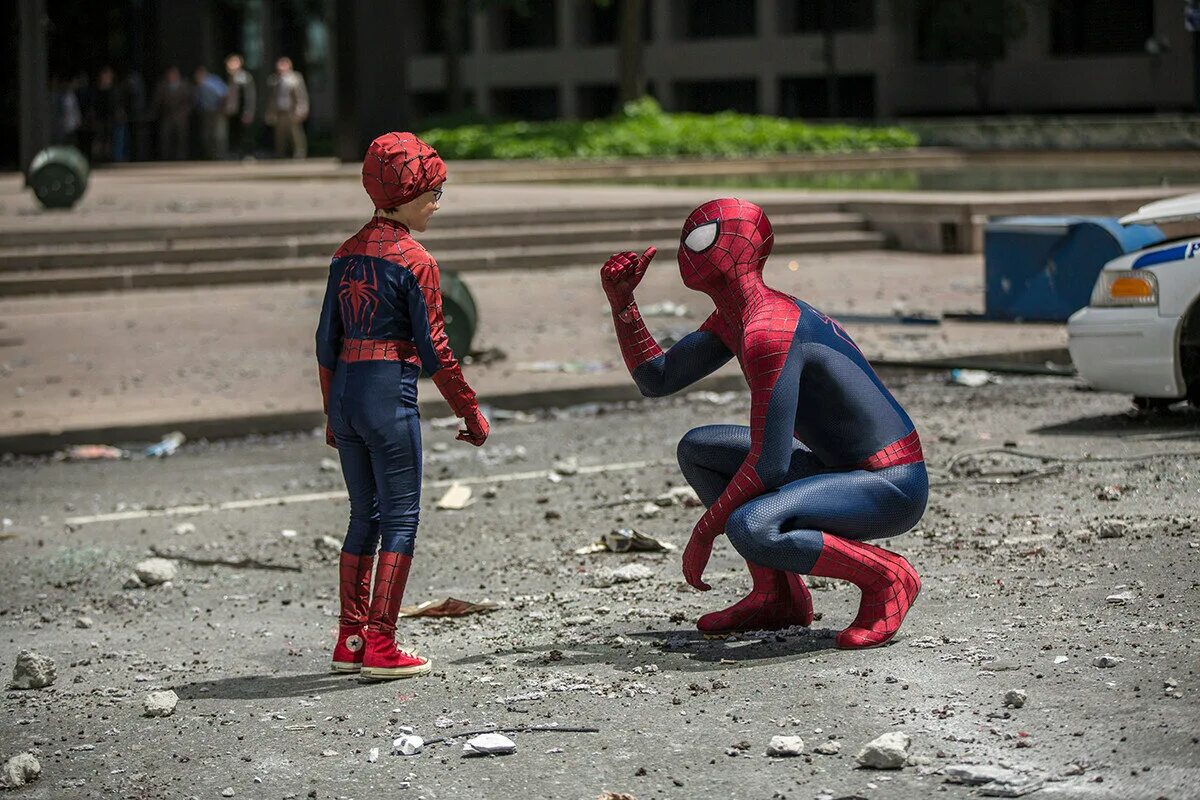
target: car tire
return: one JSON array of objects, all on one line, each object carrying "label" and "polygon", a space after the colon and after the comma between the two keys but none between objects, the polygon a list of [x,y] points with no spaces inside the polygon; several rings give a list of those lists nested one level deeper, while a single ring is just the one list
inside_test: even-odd
[{"label": "car tire", "polygon": [[1193,407],[1200,408],[1200,299],[1187,312],[1183,321],[1180,337],[1180,351],[1179,356],[1182,375],[1188,401]]}]

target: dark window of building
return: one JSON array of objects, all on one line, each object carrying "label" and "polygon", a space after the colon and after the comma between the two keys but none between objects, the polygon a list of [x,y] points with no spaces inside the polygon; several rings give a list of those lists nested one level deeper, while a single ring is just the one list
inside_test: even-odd
[{"label": "dark window of building", "polygon": [[755,0],[684,0],[682,10],[683,21],[682,30],[685,38],[717,38],[754,36],[757,32]]},{"label": "dark window of building", "polygon": [[600,84],[588,85],[577,86],[577,101],[578,115],[584,119],[592,119],[610,116],[617,111],[618,87],[614,84]]},{"label": "dark window of building", "polygon": [[735,111],[743,113],[757,113],[758,107],[757,80],[752,79],[743,80],[721,80],[677,82],[675,86],[679,110],[702,113],[714,113],[724,111]]},{"label": "dark window of building", "polygon": [[787,33],[822,33],[828,28],[835,32],[872,30],[875,26],[875,0],[785,0],[780,4],[781,20],[781,31]]},{"label": "dark window of building", "polygon": [[[446,46],[447,4],[444,0],[421,0],[421,14],[418,40],[415,44],[417,52],[428,54],[444,54]],[[459,0],[462,8],[460,27],[460,39],[464,53],[471,51],[473,42],[471,18],[473,4],[468,0]]]},{"label": "dark window of building", "polygon": [[841,75],[836,77],[836,94],[837,110],[831,108],[830,88],[826,77],[820,76],[785,78],[780,81],[780,114],[785,117],[816,118],[835,117],[869,119],[875,117],[875,79],[873,75]]},{"label": "dark window of building", "polygon": [[[611,0],[607,3],[587,2],[576,7],[576,16],[578,27],[578,40],[580,44],[594,46],[613,44],[618,40],[619,7],[626,0]],[[651,41],[653,37],[653,17],[652,10],[653,0],[643,0],[642,5],[643,9],[642,22],[643,41]]]},{"label": "dark window of building", "polygon": [[[958,0],[924,0],[916,4],[915,23],[915,54],[918,61],[927,62],[977,60],[986,55],[986,60],[1000,61],[1006,53],[1007,44],[1002,24],[988,24],[998,21],[971,14],[970,9]],[[1003,0],[984,6],[996,17],[1002,17],[1004,11]]]},{"label": "dark window of building", "polygon": [[495,23],[493,27],[496,37],[496,48],[502,50],[545,48],[555,48],[557,41],[557,22],[556,5],[554,0],[527,0],[510,7],[502,7],[495,9]]},{"label": "dark window of building", "polygon": [[502,118],[529,120],[547,120],[556,119],[559,115],[558,91],[556,87],[526,87],[494,88],[491,92],[493,115]]},{"label": "dark window of building", "polygon": [[1146,41],[1154,36],[1154,4],[1146,0],[1054,0],[1051,7],[1051,50],[1054,55],[1094,55],[1128,53],[1145,53]]}]

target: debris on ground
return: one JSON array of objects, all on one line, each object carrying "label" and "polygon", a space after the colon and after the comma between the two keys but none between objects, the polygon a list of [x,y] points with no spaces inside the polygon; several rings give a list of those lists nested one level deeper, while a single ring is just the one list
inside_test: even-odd
[{"label": "debris on ground", "polygon": [[473,504],[473,491],[469,485],[453,483],[436,503],[436,508],[440,510],[461,510]]},{"label": "debris on ground", "polygon": [[3,787],[11,789],[20,787],[37,780],[41,774],[41,767],[36,757],[31,753],[25,752],[12,757],[7,760],[3,768],[2,779]]},{"label": "debris on ground", "polygon": [[827,740],[815,745],[812,752],[824,755],[835,755],[840,753],[841,745],[840,741],[831,740]]},{"label": "debris on ground", "polygon": [[143,586],[150,587],[163,584],[174,580],[178,575],[178,567],[175,561],[160,556],[139,561],[134,567],[134,575]]},{"label": "debris on ground", "polygon": [[950,370],[948,381],[949,385],[957,385],[972,388],[978,388],[989,384],[1000,383],[999,378],[986,370],[970,369],[959,369]]},{"label": "debris on ground", "polygon": [[342,542],[332,536],[326,535],[320,535],[314,538],[314,547],[318,552],[326,558],[332,558],[340,556],[342,548]]},{"label": "debris on ground", "polygon": [[908,750],[911,743],[911,738],[908,734],[901,732],[889,732],[880,736],[863,747],[857,755],[857,762],[864,767],[874,769],[901,769],[905,764],[908,757]]},{"label": "debris on ground", "polygon": [[336,472],[340,470],[340,462],[334,458],[325,457],[321,459],[319,466],[320,470],[324,472]]},{"label": "debris on ground", "polygon": [[669,300],[650,304],[639,309],[640,315],[645,318],[650,317],[678,317],[680,318],[689,316],[689,310],[687,306],[683,304],[679,304]]},{"label": "debris on ground", "polygon": [[463,356],[460,362],[466,365],[486,365],[507,359],[507,353],[499,347],[489,347],[484,349],[473,350]]},{"label": "debris on ground", "polygon": [[784,736],[779,735],[771,737],[766,750],[766,755],[772,757],[790,757],[802,755],[804,751],[804,744],[803,739],[799,736]]},{"label": "debris on ground", "polygon": [[980,795],[1002,797],[1020,797],[1038,790],[1044,786],[1045,782],[1044,778],[1019,772],[1015,770],[999,766],[968,764],[958,764],[944,767],[942,771],[948,783],[979,786]]},{"label": "debris on ground", "polygon": [[592,585],[601,588],[612,586],[618,584],[634,582],[654,577],[654,571],[645,565],[635,563],[625,565],[619,568],[594,573],[592,577]]},{"label": "debris on ground", "polygon": [[[266,561],[246,555],[214,556],[195,556],[155,545],[150,548],[155,555],[173,562],[180,561],[198,566],[219,566],[237,569],[258,569],[272,571],[300,572],[303,568],[297,564],[285,564]],[[323,542],[319,549],[326,547]],[[284,530],[285,535],[289,532]]]},{"label": "debris on ground", "polygon": [[425,743],[422,737],[412,734],[406,734],[396,738],[393,742],[393,753],[408,756],[419,754],[423,750]]},{"label": "debris on ground", "polygon": [[144,698],[143,707],[143,715],[149,717],[168,717],[174,714],[179,698],[173,690],[152,691]]},{"label": "debris on ground", "polygon": [[1009,707],[1014,708],[1019,708],[1023,707],[1027,699],[1027,695],[1025,691],[1020,689],[1013,689],[1006,692],[1004,696],[1004,704]]},{"label": "debris on ground", "polygon": [[498,604],[490,601],[474,602],[466,601],[452,597],[447,597],[440,600],[430,600],[416,605],[399,607],[399,617],[459,617],[477,613],[486,613],[499,608]]},{"label": "debris on ground", "polygon": [[146,448],[143,454],[149,457],[156,457],[160,458],[169,456],[175,453],[186,440],[185,435],[179,431],[173,431],[165,436],[158,442]]},{"label": "debris on ground", "polygon": [[486,733],[474,737],[463,744],[463,757],[476,756],[491,756],[515,753],[516,745],[510,738],[498,733]]},{"label": "debris on ground", "polygon": [[52,658],[30,650],[23,650],[18,653],[13,670],[11,689],[38,689],[46,687],[54,683],[57,677],[55,663]]},{"label": "debris on ground", "polygon": [[128,457],[128,452],[116,446],[96,444],[86,444],[69,447],[61,456],[67,460],[72,461],[117,460]]},{"label": "debris on ground", "polygon": [[736,391],[718,392],[702,390],[690,393],[686,395],[685,400],[689,402],[710,404],[720,406],[728,405],[738,399],[742,393]]},{"label": "debris on ground", "polygon": [[517,363],[516,368],[521,371],[545,373],[582,374],[592,374],[613,370],[615,365],[612,361],[589,360],[559,361],[545,360],[541,361]]},{"label": "debris on ground", "polygon": [[1123,520],[1112,518],[1107,518],[1099,522],[1097,533],[1100,539],[1122,538],[1129,530],[1129,524]]},{"label": "debris on ground", "polygon": [[172,530],[175,535],[188,535],[196,532],[197,528],[195,524],[190,522],[182,522],[174,526]]},{"label": "debris on ground", "polygon": [[576,549],[574,553],[578,555],[583,555],[600,552],[606,552],[622,553],[634,551],[641,552],[669,552],[676,549],[675,545],[656,539],[633,529],[616,529],[603,535],[593,543]]},{"label": "debris on ground", "polygon": [[1112,668],[1122,663],[1125,659],[1121,657],[1105,654],[1093,658],[1092,665],[1098,668]]}]

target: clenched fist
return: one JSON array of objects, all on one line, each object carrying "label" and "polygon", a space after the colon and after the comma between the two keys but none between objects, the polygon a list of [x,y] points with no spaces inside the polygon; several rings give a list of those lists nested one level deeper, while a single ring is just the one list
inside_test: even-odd
[{"label": "clenched fist", "polygon": [[656,252],[656,247],[650,246],[640,256],[631,251],[617,253],[610,257],[601,270],[601,283],[611,305],[615,309],[622,309],[632,301],[634,290],[640,282]]}]

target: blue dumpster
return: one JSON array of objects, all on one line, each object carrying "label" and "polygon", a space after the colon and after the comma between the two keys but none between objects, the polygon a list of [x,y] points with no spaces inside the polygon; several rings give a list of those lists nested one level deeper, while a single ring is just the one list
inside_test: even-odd
[{"label": "blue dumpster", "polygon": [[985,273],[985,316],[993,320],[1064,321],[1077,310],[1087,305],[1098,274],[1107,262],[1121,255],[1161,241],[1166,237],[1153,225],[1122,226],[1114,218],[1073,216],[1020,216],[994,219],[986,225],[984,241]]}]

